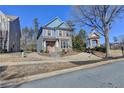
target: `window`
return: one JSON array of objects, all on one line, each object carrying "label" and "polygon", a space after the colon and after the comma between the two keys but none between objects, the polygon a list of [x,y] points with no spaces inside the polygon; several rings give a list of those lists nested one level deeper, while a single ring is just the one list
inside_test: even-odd
[{"label": "window", "polygon": [[64,40],[63,44],[63,48],[66,48],[66,42]]},{"label": "window", "polygon": [[61,43],[61,48],[68,48],[68,40],[62,40]]},{"label": "window", "polygon": [[62,31],[59,31],[59,36],[62,36]]},{"label": "window", "polygon": [[68,40],[66,40],[65,43],[65,48],[68,48]]},{"label": "window", "polygon": [[66,36],[69,36],[69,32],[66,32]]},{"label": "window", "polygon": [[63,48],[63,41],[61,41],[61,48]]},{"label": "window", "polygon": [[51,32],[52,31],[48,30],[48,36],[51,36]]},{"label": "window", "polygon": [[63,31],[63,36],[65,36],[65,31]]}]

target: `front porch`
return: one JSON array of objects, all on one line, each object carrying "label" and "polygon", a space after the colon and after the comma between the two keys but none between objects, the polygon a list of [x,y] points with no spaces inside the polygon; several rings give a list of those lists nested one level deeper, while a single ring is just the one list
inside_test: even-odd
[{"label": "front porch", "polygon": [[43,40],[43,51],[45,52],[52,53],[56,52],[59,47],[59,40],[57,39],[45,39],[47,40]]}]

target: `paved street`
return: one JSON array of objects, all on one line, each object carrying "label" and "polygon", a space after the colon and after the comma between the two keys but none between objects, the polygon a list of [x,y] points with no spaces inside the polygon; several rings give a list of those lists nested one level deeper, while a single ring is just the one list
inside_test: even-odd
[{"label": "paved street", "polygon": [[65,75],[60,75],[44,79],[40,80],[33,81],[28,83],[23,84],[17,87],[26,88],[52,88],[50,87],[57,88],[69,88],[74,87],[78,88],[79,86],[79,88],[88,87],[96,87],[94,88],[99,87],[124,87],[124,62],[119,62],[111,64],[98,67],[94,68],[88,69],[77,71],[71,73],[63,74]]}]

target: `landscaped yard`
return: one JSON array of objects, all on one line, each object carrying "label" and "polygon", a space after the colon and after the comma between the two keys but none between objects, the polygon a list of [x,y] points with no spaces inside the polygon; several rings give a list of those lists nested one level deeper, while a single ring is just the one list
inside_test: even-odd
[{"label": "landscaped yard", "polygon": [[10,53],[0,54],[0,62],[18,62],[31,61],[40,61],[45,60],[50,58],[46,56],[41,56],[34,52],[30,53],[26,53],[26,57],[22,57],[22,56],[21,52],[17,53]]},{"label": "landscaped yard", "polygon": [[[26,62],[30,63],[32,61],[36,62],[38,61],[41,63],[28,64],[18,65],[4,66],[0,68],[1,69],[0,74],[0,78],[1,76],[0,80],[6,80],[14,78],[22,77],[32,75],[36,75],[36,74],[49,72],[57,70],[61,70],[63,69],[75,67],[91,63],[99,62],[95,60],[99,60],[102,59],[91,54],[82,52],[82,53],[73,52],[73,53],[68,54],[64,55],[61,57],[56,58],[50,57],[44,55],[40,55],[34,52],[32,53],[27,53],[27,56],[22,58],[21,53],[15,53],[1,54],[1,58],[0,62],[2,63],[11,62],[24,62],[22,63]],[[49,63],[46,61],[52,61]],[[44,60],[46,63],[43,63]],[[63,61],[65,62],[62,62]]]},{"label": "landscaped yard", "polygon": [[[105,54],[104,53],[96,52],[96,54],[97,56],[87,53],[83,52],[82,53],[72,54],[57,58],[47,57],[49,56],[40,55],[34,52],[32,53],[27,53],[27,57],[23,57],[22,58],[21,53],[12,53],[4,54],[0,54],[0,61],[1,63],[8,62],[29,62],[30,64],[30,61],[34,61],[35,62],[40,61],[42,62],[40,63],[32,64],[14,65],[6,66],[8,65],[1,67],[0,68],[0,80],[7,80],[11,79],[16,78],[27,76],[39,74],[53,71],[58,70],[59,70],[75,67],[83,65],[88,64],[99,62],[104,59],[100,58],[101,56],[102,58]],[[113,57],[117,57],[122,55],[120,50],[113,50],[111,51],[113,56]],[[66,62],[59,62],[63,60]],[[47,61],[52,61],[49,63],[47,63]],[[46,61],[46,63],[42,63],[44,61]]]},{"label": "landscaped yard", "polygon": [[[111,50],[111,56],[114,57],[121,57],[122,55],[122,51],[118,49],[119,50]],[[94,54],[99,57],[104,58],[105,58],[105,53],[96,51],[94,51]]]},{"label": "landscaped yard", "polygon": [[74,61],[72,60],[77,61],[75,60],[80,61],[94,60],[95,59],[96,60],[100,58],[98,57],[97,57],[91,54],[87,53],[74,52],[63,55],[60,57],[55,58],[57,57],[50,57],[45,54],[39,54],[35,52],[27,53],[26,52],[26,57],[22,57],[22,55],[19,51],[19,53],[10,53],[0,54],[0,62],[23,62],[38,61],[42,61],[53,60],[51,61],[57,60],[61,60]]},{"label": "landscaped yard", "polygon": [[0,74],[0,78],[1,82],[3,80],[7,80],[16,78],[20,78],[21,77],[33,75],[40,74],[48,72],[52,72],[53,71],[65,69],[79,66],[98,62],[100,61],[92,60],[94,61],[87,61],[83,62],[85,61],[79,62],[68,62],[52,63],[46,63],[36,64],[24,65],[20,65],[14,66],[16,65],[10,66],[5,66],[0,68],[1,69]]}]

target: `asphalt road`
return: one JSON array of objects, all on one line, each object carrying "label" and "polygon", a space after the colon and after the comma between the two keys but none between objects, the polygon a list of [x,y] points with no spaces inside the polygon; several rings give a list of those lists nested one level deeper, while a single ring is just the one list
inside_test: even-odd
[{"label": "asphalt road", "polygon": [[24,88],[74,88],[72,87],[77,88],[86,88],[84,87],[93,88],[106,88],[108,87],[113,88],[120,87],[124,87],[124,62],[118,62],[116,63],[110,64],[94,68],[87,69],[73,72],[71,73],[67,73],[63,75],[60,75],[48,78],[43,79],[30,82],[22,84],[23,85],[21,85],[17,87]]}]

